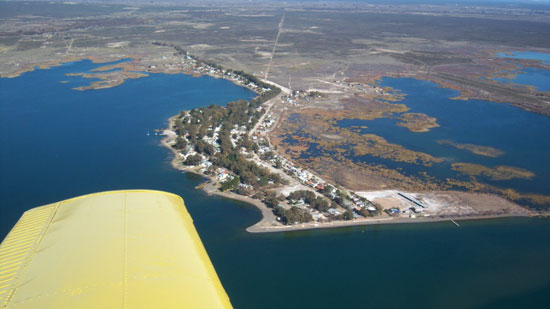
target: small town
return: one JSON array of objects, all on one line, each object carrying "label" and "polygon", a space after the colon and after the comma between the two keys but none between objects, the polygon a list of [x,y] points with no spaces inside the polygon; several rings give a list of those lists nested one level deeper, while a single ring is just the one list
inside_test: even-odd
[{"label": "small town", "polygon": [[164,72],[168,71],[181,72],[195,76],[207,75],[217,78],[223,78],[241,86],[248,88],[258,94],[262,94],[276,91],[278,95],[280,90],[275,90],[276,87],[274,87],[268,84],[261,82],[254,76],[241,71],[236,71],[224,68],[216,63],[198,58],[180,47],[176,45],[159,42],[153,42],[153,45],[173,47],[176,51],[174,54],[176,60],[169,63],[164,62],[168,59],[166,56],[157,64],[150,64],[147,68],[147,72]]}]

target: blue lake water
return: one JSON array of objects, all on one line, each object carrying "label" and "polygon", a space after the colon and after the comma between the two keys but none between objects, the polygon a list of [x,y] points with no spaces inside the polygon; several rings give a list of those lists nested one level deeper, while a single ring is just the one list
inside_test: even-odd
[{"label": "blue lake water", "polygon": [[[534,172],[536,176],[530,180],[516,179],[501,181],[493,181],[486,177],[480,176],[480,180],[497,186],[516,189],[521,192],[531,192],[543,194],[550,194],[550,140],[547,136],[550,131],[550,117],[529,112],[507,104],[476,100],[451,100],[458,95],[457,91],[439,87],[435,83],[409,78],[385,78],[381,79],[381,86],[394,88],[406,94],[404,100],[400,102],[408,106],[411,113],[423,113],[436,118],[440,127],[432,128],[429,132],[415,133],[396,125],[399,119],[385,118],[370,121],[351,119],[339,121],[341,127],[368,126],[360,132],[377,134],[392,143],[400,144],[409,149],[427,153],[445,160],[441,163],[437,163],[431,168],[425,168],[417,165],[390,161],[372,157],[358,158],[368,162],[382,163],[392,168],[401,167],[407,174],[415,174],[423,170],[441,179],[449,177],[461,177],[458,173],[450,169],[451,164],[457,162],[475,163],[493,167],[502,165],[519,167]],[[437,140],[451,140],[459,144],[472,144],[492,147],[503,151],[504,155],[494,158],[482,156],[444,144],[438,144]]]},{"label": "blue lake water", "polygon": [[550,64],[550,54],[546,53],[533,52],[527,51],[514,51],[509,53],[505,52],[501,52],[497,53],[497,56],[503,58],[521,59],[534,60],[539,60],[547,64]]},{"label": "blue lake water", "polygon": [[462,222],[459,229],[450,223],[416,224],[358,227],[272,234],[249,234],[244,229],[260,219],[261,214],[250,205],[207,195],[193,188],[202,182],[202,177],[180,173],[169,166],[170,152],[158,146],[161,137],[146,134],[154,129],[166,127],[168,117],[184,109],[252,97],[251,92],[225,81],[207,77],[195,78],[183,75],[152,74],[148,77],[128,81],[118,87],[99,90],[77,91],[70,88],[90,83],[78,77],[65,77],[66,73],[83,72],[100,65],[82,61],[46,70],[37,70],[12,79],[0,79],[0,239],[4,237],[23,211],[32,207],[87,193],[113,189],[145,188],[169,191],[183,196],[201,237],[233,305],[237,308],[382,308],[394,307],[421,308],[525,308],[546,307],[550,302],[550,221],[546,219],[507,219]]},{"label": "blue lake water", "polygon": [[[504,83],[511,83],[523,85],[531,85],[536,87],[538,91],[546,92],[550,90],[550,70],[548,70],[537,68],[525,67],[515,72],[516,76],[512,79],[504,78],[494,78],[494,80]],[[503,52],[497,53],[497,56],[502,58],[519,59],[539,60],[544,64],[550,65],[550,54],[546,53],[531,52],[525,51],[521,52],[519,51],[515,51],[510,53],[505,53]]]},{"label": "blue lake water", "polygon": [[494,78],[492,79],[502,83],[508,84],[512,83],[522,85],[531,85],[535,87],[539,91],[546,92],[550,91],[550,71],[541,69],[533,68],[524,68],[519,71],[514,73],[516,74],[514,78]]}]

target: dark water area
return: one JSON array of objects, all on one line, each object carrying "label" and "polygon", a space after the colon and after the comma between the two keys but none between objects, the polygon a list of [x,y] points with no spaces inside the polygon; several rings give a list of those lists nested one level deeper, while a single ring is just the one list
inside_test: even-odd
[{"label": "dark water area", "polygon": [[[432,128],[429,132],[417,133],[396,125],[400,120],[393,118],[385,118],[370,120],[347,119],[338,122],[340,127],[368,126],[360,132],[379,135],[392,143],[401,145],[409,149],[430,154],[443,159],[443,163],[435,163],[431,168],[400,162],[383,162],[379,159],[370,157],[364,158],[365,162],[381,163],[396,168],[401,167],[405,174],[413,175],[423,170],[442,180],[448,177],[462,177],[455,171],[451,170],[451,163],[462,162],[480,164],[488,167],[505,166],[513,166],[532,171],[536,176],[530,179],[516,179],[496,181],[484,176],[477,176],[480,181],[504,188],[512,188],[522,192],[550,194],[550,140],[547,135],[550,130],[550,117],[529,112],[508,104],[477,100],[453,100],[459,93],[453,90],[440,87],[431,82],[408,78],[392,78],[384,77],[380,84],[384,87],[391,87],[405,94],[405,98],[399,102],[409,107],[411,113],[423,113],[436,118],[440,127]],[[464,149],[459,149],[447,144],[438,144],[442,140],[450,140],[458,144],[472,144],[491,147],[501,150],[504,154],[495,158],[478,155]]]},{"label": "dark water area", "polygon": [[[98,191],[131,188],[160,188],[166,184],[173,184],[175,180],[165,181],[163,169],[171,170],[163,164],[168,158],[165,149],[159,149],[160,136],[155,136],[153,130],[167,127],[167,118],[183,110],[214,103],[223,104],[233,100],[251,98],[255,94],[244,88],[236,87],[228,81],[209,78],[195,78],[184,75],[172,75],[152,74],[148,77],[128,81],[120,86],[103,90],[79,91],[71,88],[88,85],[92,80],[64,75],[70,73],[85,72],[100,65],[87,61],[63,65],[49,70],[38,70],[13,79],[0,79],[0,143],[2,147],[0,159],[2,173],[0,192],[2,204],[11,206],[1,208],[1,235],[5,234],[25,209],[74,196]],[[217,87],[219,91],[203,91]],[[65,79],[70,83],[59,83]]]},{"label": "dark water area", "polygon": [[543,308],[550,304],[550,221],[546,219],[505,219],[461,222],[460,229],[448,222],[425,224],[388,225],[268,234],[249,234],[244,229],[260,219],[260,211],[247,204],[210,196],[193,188],[204,180],[200,177],[181,173],[169,167],[170,151],[159,146],[160,137],[153,134],[154,129],[166,127],[168,118],[181,110],[213,103],[224,104],[232,100],[252,98],[253,94],[226,81],[207,77],[195,78],[183,75],[152,74],[148,77],[128,81],[117,87],[99,90],[78,91],[70,89],[88,82],[78,77],[66,77],[65,73],[84,72],[99,65],[83,60],[47,70],[37,70],[12,79],[0,79],[0,238],[4,237],[23,212],[30,208],[83,194],[105,190],[140,188],[165,190],[182,196],[228,295],[236,308],[381,308],[396,307],[419,308]]}]

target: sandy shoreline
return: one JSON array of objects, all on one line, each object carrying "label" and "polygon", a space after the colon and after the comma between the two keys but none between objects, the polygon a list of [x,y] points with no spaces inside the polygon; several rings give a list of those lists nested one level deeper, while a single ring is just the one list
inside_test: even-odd
[{"label": "sandy shoreline", "polygon": [[252,233],[258,233],[281,232],[306,230],[317,229],[323,229],[356,226],[376,225],[397,224],[422,223],[444,222],[447,221],[453,225],[452,221],[473,220],[494,219],[501,218],[524,217],[532,217],[528,215],[516,214],[503,214],[501,215],[471,216],[457,217],[449,217],[443,218],[434,216],[434,217],[407,218],[403,217],[397,218],[375,218],[359,219],[348,221],[336,221],[324,223],[308,223],[286,226],[286,225],[266,227],[264,226],[257,226],[259,223],[249,227],[245,230]]}]

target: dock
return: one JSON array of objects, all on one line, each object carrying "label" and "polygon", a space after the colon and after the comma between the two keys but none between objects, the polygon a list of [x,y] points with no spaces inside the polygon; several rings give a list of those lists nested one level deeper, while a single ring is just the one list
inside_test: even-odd
[{"label": "dock", "polygon": [[452,219],[450,221],[456,225],[457,227],[461,227],[460,226],[457,222]]}]

